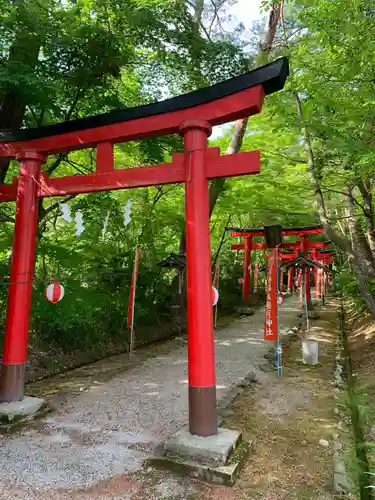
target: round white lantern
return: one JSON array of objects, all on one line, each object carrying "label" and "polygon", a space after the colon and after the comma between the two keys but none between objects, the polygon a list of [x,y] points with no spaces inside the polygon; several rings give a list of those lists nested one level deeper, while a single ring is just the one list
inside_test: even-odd
[{"label": "round white lantern", "polygon": [[212,298],[213,306],[216,306],[217,302],[218,302],[219,296],[218,290],[214,287],[212,287]]},{"label": "round white lantern", "polygon": [[64,298],[64,288],[60,283],[56,282],[51,282],[46,288],[45,293],[46,299],[53,304],[55,304]]}]

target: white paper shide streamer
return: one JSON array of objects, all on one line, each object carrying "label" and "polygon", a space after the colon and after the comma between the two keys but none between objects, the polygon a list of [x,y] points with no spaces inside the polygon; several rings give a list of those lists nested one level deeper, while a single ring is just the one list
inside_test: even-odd
[{"label": "white paper shide streamer", "polygon": [[69,223],[73,222],[71,215],[71,209],[69,205],[67,204],[60,204],[60,208],[62,213],[62,219]]},{"label": "white paper shide streamer", "polygon": [[75,215],[76,232],[76,236],[80,236],[83,232],[84,231],[83,216],[80,210],[78,210]]},{"label": "white paper shide streamer", "polygon": [[104,217],[102,232],[102,238],[104,238],[104,237],[107,232],[108,225],[110,213],[110,211],[108,211],[105,218]]},{"label": "white paper shide streamer", "polygon": [[126,228],[131,221],[132,204],[132,200],[130,198],[124,207],[124,215],[123,222],[124,220],[124,225]]}]

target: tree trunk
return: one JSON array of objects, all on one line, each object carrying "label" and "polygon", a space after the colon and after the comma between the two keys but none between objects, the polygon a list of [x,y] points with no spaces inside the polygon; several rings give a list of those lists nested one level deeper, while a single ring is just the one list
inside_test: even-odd
[{"label": "tree trunk", "polygon": [[366,236],[374,264],[375,266],[375,221],[373,205],[372,185],[370,181],[366,181],[360,180],[357,184],[362,197],[363,207],[363,211],[367,230],[366,231]]},{"label": "tree trunk", "polygon": [[327,236],[334,244],[346,254],[355,274],[360,292],[373,318],[375,319],[375,299],[371,292],[369,279],[372,277],[367,273],[368,268],[361,265],[360,258],[356,254],[352,246],[347,238],[337,233],[333,228],[329,220],[326,208],[323,194],[318,177],[316,173],[315,163],[312,145],[311,138],[304,119],[302,104],[300,99],[298,93],[294,93],[298,115],[301,125],[307,156],[308,171],[311,183],[314,190],[317,208],[317,212],[322,225]]},{"label": "tree trunk", "polygon": [[196,25],[198,29],[201,24],[202,20],[202,17],[204,5],[204,0],[196,0],[195,3],[194,13],[194,17],[195,25]]},{"label": "tree trunk", "polygon": [[[273,43],[280,16],[281,3],[274,3],[271,8],[268,19],[262,39],[260,43],[260,49],[258,57],[259,61],[270,53]],[[248,117],[237,121],[236,120],[230,142],[225,153],[226,154],[232,154],[240,152],[242,145],[248,122]],[[225,186],[225,177],[211,181],[209,189],[209,216],[211,217],[217,201]],[[184,229],[180,238],[179,254],[185,254],[186,250],[186,235]],[[196,6],[197,8],[199,2],[197,0]]]},{"label": "tree trunk", "polygon": [[345,200],[347,219],[348,230],[352,241],[352,246],[354,254],[357,256],[366,275],[374,277],[375,273],[374,265],[370,248],[364,234],[359,226],[357,216],[355,212],[355,205],[351,186],[346,188]]},{"label": "tree trunk", "polygon": [[371,315],[374,320],[375,318],[375,299],[371,291],[370,284],[370,280],[374,277],[372,276],[366,275],[358,259],[350,257],[349,262],[351,266],[356,277],[357,285],[362,297],[367,305],[368,310]]}]

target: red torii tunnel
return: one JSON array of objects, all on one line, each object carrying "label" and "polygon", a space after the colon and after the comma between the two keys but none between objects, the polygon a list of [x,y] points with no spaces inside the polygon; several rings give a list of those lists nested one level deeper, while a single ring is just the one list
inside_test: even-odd
[{"label": "red torii tunnel", "polygon": [[[245,254],[243,270],[242,287],[242,294],[243,302],[246,306],[249,300],[251,273],[251,252],[255,250],[260,250],[264,251],[268,249],[264,244],[258,243],[253,243],[250,238],[245,238],[245,243],[241,244],[232,244],[232,250],[237,251],[245,250]],[[295,242],[282,244],[279,254],[279,261],[295,258],[298,256],[298,248],[300,251],[302,243],[300,239]],[[313,260],[317,260],[320,254],[314,253],[320,248],[328,248],[329,243],[323,242],[316,242],[309,240],[307,238],[307,249],[313,251],[308,254]],[[290,268],[288,272],[288,290],[292,292],[293,272],[293,268]],[[279,290],[282,291],[283,287],[283,274],[281,271]],[[291,250],[295,249],[293,253],[285,253],[285,251]],[[258,289],[258,284],[254,282],[254,289]],[[267,259],[271,254],[266,256]]]},{"label": "red torii tunnel", "polygon": [[[20,160],[20,174],[12,183],[0,187],[0,202],[16,201],[16,216],[3,355],[0,383],[0,403],[22,400],[24,396],[24,372],[27,355],[28,332],[35,259],[38,199],[44,197],[70,195],[99,191],[134,188],[184,182],[187,247],[189,421],[190,433],[202,436],[217,435],[216,384],[211,289],[211,260],[208,203],[208,181],[214,178],[255,174],[260,172],[260,151],[221,156],[218,148],[207,148],[207,139],[213,127],[259,113],[265,96],[281,90],[289,73],[288,59],[281,58],[271,63],[216,85],[157,103],[111,112],[96,116],[38,128],[0,131],[0,156]],[[118,169],[114,169],[114,144],[178,133],[184,137],[184,152],[174,154],[170,164]],[[52,178],[41,172],[41,166],[51,154],[96,147],[96,171],[90,174]]]},{"label": "red torii tunnel", "polygon": [[[253,243],[253,237],[264,237],[264,228],[239,228],[227,227],[226,230],[230,232],[230,237],[241,237],[245,241],[241,244],[236,244],[232,245],[232,250],[244,250],[244,260],[242,290],[242,299],[244,304],[247,305],[249,301],[250,285],[251,277],[250,273],[251,261],[251,252],[258,249],[265,250],[264,244]],[[321,242],[315,242],[308,239],[309,235],[318,235],[324,232],[323,226],[319,225],[315,226],[310,226],[286,228],[282,228],[282,236],[296,236],[300,238],[297,242],[285,242],[280,245],[280,249],[291,249],[296,248],[303,252],[306,252],[314,248],[327,248],[329,243]],[[288,289],[291,289],[292,272],[290,272],[288,278]]]},{"label": "red torii tunnel", "polygon": [[[316,248],[325,248],[320,246],[323,243],[317,242],[312,242],[319,246],[317,247],[314,245],[311,252],[307,253],[307,257],[314,262],[317,262],[321,264],[328,265],[333,263],[333,257],[331,252],[319,252]],[[292,261],[297,259],[301,253],[300,251],[296,250],[291,253],[283,253],[282,250],[279,254],[279,259],[281,263],[285,263],[287,261]],[[320,294],[319,288],[321,279],[321,275],[318,271],[322,270],[315,266],[314,269],[314,280],[316,288],[316,297],[319,298]],[[293,289],[294,267],[288,267],[288,281],[287,288],[290,293]],[[307,300],[311,300],[310,281],[306,275],[306,294]],[[280,273],[282,280],[283,274],[283,267]],[[302,280],[302,274],[298,276],[300,282]],[[282,285],[280,281],[280,291],[282,291]],[[270,255],[266,255],[266,259],[270,258]],[[324,244],[328,246],[328,243]]]}]

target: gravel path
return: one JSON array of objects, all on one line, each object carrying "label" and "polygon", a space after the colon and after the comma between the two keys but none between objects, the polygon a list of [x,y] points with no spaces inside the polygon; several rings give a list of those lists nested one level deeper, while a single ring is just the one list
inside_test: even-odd
[{"label": "gravel path", "polygon": [[[147,359],[138,366],[120,374],[111,380],[103,382],[95,381],[87,391],[68,398],[66,404],[42,420],[38,424],[15,435],[0,437],[0,499],[86,498],[84,491],[101,482],[122,474],[132,474],[141,471],[143,462],[156,446],[188,422],[187,349],[183,341],[176,341],[176,347],[166,355]],[[270,345],[263,341],[263,311],[259,311],[253,316],[238,320],[216,333],[217,392],[219,401],[228,397],[234,384],[238,384],[250,372],[258,371],[260,365],[264,365],[264,355],[269,351]],[[297,298],[293,297],[286,300],[281,312],[282,333],[296,324]],[[106,496],[102,494],[99,498],[125,499],[138,497],[126,496],[123,488],[120,496]],[[83,497],[67,493],[73,489],[81,489]]]}]

